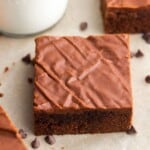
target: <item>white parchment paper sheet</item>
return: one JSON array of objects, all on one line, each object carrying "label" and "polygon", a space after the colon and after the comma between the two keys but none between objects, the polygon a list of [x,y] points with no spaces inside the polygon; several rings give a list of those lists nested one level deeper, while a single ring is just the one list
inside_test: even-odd
[{"label": "white parchment paper sheet", "polygon": [[[131,41],[130,47],[134,53],[137,49],[141,49],[144,53],[144,58],[134,58],[131,60],[132,82],[134,102],[134,116],[133,123],[138,133],[137,135],[133,135],[131,136],[124,133],[103,134],[85,135],[77,135],[55,136],[57,141],[56,145],[50,146],[44,142],[43,136],[39,137],[41,144],[39,150],[61,150],[62,146],[66,150],[144,150],[150,150],[149,142],[150,144],[150,86],[144,82],[145,75],[150,74],[150,43],[149,45],[144,42],[141,37],[141,33],[136,35],[131,35],[130,41]],[[6,110],[10,116],[17,127],[25,129],[28,133],[28,137],[25,142],[29,150],[33,148],[29,147],[31,142],[34,138],[33,129],[32,97],[32,87],[27,81],[28,77],[33,77],[33,66],[25,64],[21,62],[21,58],[28,53],[31,53],[34,58],[34,51],[35,47],[34,42],[34,37],[22,39],[16,39],[8,38],[1,36],[0,39],[0,83],[2,84],[0,87],[0,92],[4,93],[4,97],[0,98],[0,103]],[[99,9],[99,0],[69,0],[68,8],[64,17],[55,27],[43,34],[58,35],[77,35],[86,36],[92,34],[103,34],[103,31],[101,15]],[[85,32],[80,32],[79,25],[83,21],[88,21],[88,28]],[[6,73],[2,72],[7,65],[9,67],[9,71]]]}]

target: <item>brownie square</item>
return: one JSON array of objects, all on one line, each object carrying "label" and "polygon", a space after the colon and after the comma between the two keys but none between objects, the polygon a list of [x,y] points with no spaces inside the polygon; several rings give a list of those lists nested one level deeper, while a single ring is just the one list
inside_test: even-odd
[{"label": "brownie square", "polygon": [[103,16],[104,27],[106,32],[109,33],[135,33],[146,32],[150,32],[150,0],[101,0],[101,8]]},{"label": "brownie square", "polygon": [[128,44],[128,35],[122,34],[118,35],[90,36],[86,38],[75,36],[57,37],[47,36],[36,38],[35,76],[34,101],[34,112],[35,120],[34,127],[36,135],[49,134],[71,134],[94,133],[100,133],[126,131],[131,126],[132,112],[132,100],[130,76],[130,54]]},{"label": "brownie square", "polygon": [[13,150],[11,149],[20,150],[27,150],[27,149],[21,138],[20,133],[19,135],[18,131],[11,121],[9,117],[2,107],[1,106],[0,104],[0,150]]}]

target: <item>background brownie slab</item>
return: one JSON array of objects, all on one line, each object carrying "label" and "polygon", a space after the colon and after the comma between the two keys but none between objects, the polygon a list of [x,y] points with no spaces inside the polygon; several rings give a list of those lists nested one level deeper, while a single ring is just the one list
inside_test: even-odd
[{"label": "background brownie slab", "polygon": [[130,54],[128,44],[128,35],[120,35],[91,36],[87,38],[77,37],[41,37],[36,40],[35,78],[34,101],[35,127],[35,134],[39,135],[44,134],[67,134],[90,133],[99,133],[125,131],[131,126],[132,110],[132,99],[130,79],[130,69],[129,64]]},{"label": "background brownie slab", "polygon": [[27,150],[25,146],[21,140],[21,138],[17,130],[8,117],[6,113],[0,105],[0,149],[3,150],[13,150],[11,149],[20,150]]},{"label": "background brownie slab", "polygon": [[101,0],[101,7],[103,15],[104,25],[105,31],[108,33],[135,33],[146,32],[150,32],[150,0]]}]

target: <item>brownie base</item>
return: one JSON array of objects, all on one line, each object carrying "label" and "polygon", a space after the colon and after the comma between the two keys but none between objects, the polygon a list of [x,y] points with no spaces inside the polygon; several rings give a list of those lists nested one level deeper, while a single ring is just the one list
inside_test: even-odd
[{"label": "brownie base", "polygon": [[150,32],[150,7],[133,8],[106,8],[106,4],[105,0],[102,0],[101,3],[101,8],[103,16],[104,28],[106,33],[141,33]]},{"label": "brownie base", "polygon": [[89,110],[77,112],[71,112],[66,113],[52,114],[44,112],[36,111],[34,113],[35,118],[35,122],[34,126],[35,132],[36,135],[53,134],[59,135],[68,134],[76,134],[95,133],[101,133],[118,132],[125,131],[131,126],[132,110],[133,109],[122,109],[120,110]]}]

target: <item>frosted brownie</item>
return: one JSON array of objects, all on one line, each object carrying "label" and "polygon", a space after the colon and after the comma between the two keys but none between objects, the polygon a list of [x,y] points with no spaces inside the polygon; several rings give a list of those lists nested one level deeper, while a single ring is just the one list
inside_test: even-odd
[{"label": "frosted brownie", "polygon": [[103,15],[104,25],[105,31],[108,33],[135,33],[146,32],[150,32],[150,0],[101,0],[101,6]]},{"label": "frosted brownie", "polygon": [[27,149],[23,143],[17,129],[15,127],[10,120],[8,116],[1,106],[0,107],[0,149],[3,150],[13,150],[11,149],[20,150],[27,150]]},{"label": "frosted brownie", "polygon": [[35,119],[34,126],[36,135],[49,134],[70,134],[93,133],[100,133],[126,131],[131,126],[132,114],[132,100],[130,76],[130,53],[128,43],[128,35],[122,34],[118,35],[90,36],[86,38],[77,36],[59,37],[47,36],[36,38],[35,76],[34,101],[34,113]]}]

